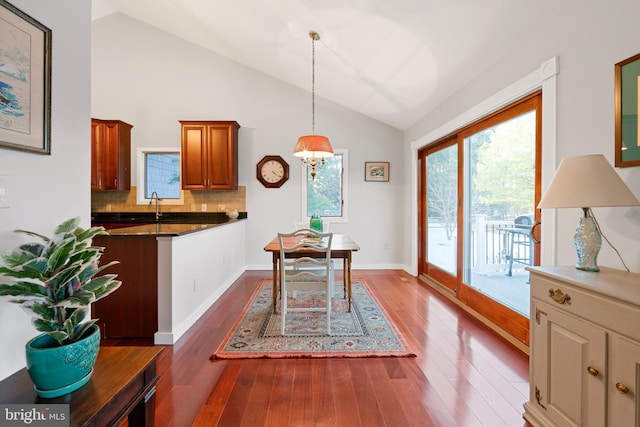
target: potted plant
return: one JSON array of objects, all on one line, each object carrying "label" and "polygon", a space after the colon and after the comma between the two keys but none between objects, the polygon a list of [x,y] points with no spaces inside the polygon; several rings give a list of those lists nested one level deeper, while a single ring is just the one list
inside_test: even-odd
[{"label": "potted plant", "polygon": [[96,275],[116,262],[112,262],[99,267],[99,260],[105,248],[92,246],[93,236],[107,233],[103,227],[93,227],[85,230],[77,226],[81,218],[74,218],[61,223],[55,230],[52,238],[31,231],[19,230],[15,231],[35,237],[39,240],[23,244],[1,256],[4,265],[0,265],[0,296],[10,297],[10,301],[21,305],[32,317],[32,324],[42,334],[26,343],[27,369],[37,392],[42,397],[56,397],[78,389],[89,381],[99,348],[100,338],[100,329],[95,323],[96,319],[86,319],[90,304],[110,294],[120,286],[121,282],[115,279],[115,274]]}]

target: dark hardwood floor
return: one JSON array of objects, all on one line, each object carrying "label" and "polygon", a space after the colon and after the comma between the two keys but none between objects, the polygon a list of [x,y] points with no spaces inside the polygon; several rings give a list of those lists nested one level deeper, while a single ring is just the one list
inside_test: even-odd
[{"label": "dark hardwood floor", "polygon": [[[363,279],[384,307],[416,354],[413,358],[209,360],[210,355],[229,331],[262,278],[271,276],[270,271],[247,271],[236,282],[176,345],[166,347],[158,361],[159,380],[156,399],[156,425],[161,426],[484,426],[528,426],[522,417],[523,405],[528,395],[528,356],[523,353],[416,278],[401,271],[381,270],[355,270],[353,280]],[[143,344],[139,342],[125,341],[110,344]]]}]

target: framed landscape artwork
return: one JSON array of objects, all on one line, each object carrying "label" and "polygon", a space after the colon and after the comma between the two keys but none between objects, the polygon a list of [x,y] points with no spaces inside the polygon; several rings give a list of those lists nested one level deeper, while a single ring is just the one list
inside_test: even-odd
[{"label": "framed landscape artwork", "polygon": [[365,162],[365,181],[388,182],[389,180],[389,172],[390,162]]},{"label": "framed landscape artwork", "polygon": [[0,0],[0,148],[7,148],[43,154],[50,154],[51,82],[51,30],[14,6],[4,0]]},{"label": "framed landscape artwork", "polygon": [[632,57],[620,62],[615,65],[615,167],[640,166],[640,122],[639,118],[640,104],[640,53]]}]

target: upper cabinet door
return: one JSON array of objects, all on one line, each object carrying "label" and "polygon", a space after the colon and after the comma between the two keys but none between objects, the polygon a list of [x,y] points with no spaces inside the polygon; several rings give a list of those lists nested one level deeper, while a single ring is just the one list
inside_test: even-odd
[{"label": "upper cabinet door", "polygon": [[91,137],[91,190],[129,190],[131,179],[130,163],[131,139],[131,131],[132,125],[118,120],[106,120],[92,119],[91,124],[92,128]]},{"label": "upper cabinet door", "polygon": [[202,122],[188,121],[181,121],[182,129],[182,176],[183,190],[236,190],[238,179],[237,161],[238,155],[238,130],[240,126],[236,121],[206,121]]},{"label": "upper cabinet door", "polygon": [[100,190],[101,188],[102,165],[104,160],[102,159],[104,151],[103,144],[104,136],[100,134],[104,132],[104,128],[99,121],[92,119],[91,122],[91,190]]},{"label": "upper cabinet door", "polygon": [[206,143],[207,145],[206,125],[200,124],[182,124],[182,188],[186,190],[195,190],[206,189],[207,185],[207,166],[206,162],[207,154]]}]

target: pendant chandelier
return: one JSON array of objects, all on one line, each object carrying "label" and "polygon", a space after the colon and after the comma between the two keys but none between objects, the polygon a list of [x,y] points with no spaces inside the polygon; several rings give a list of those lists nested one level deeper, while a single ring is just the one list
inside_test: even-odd
[{"label": "pendant chandelier", "polygon": [[312,134],[308,135],[300,136],[294,149],[293,156],[300,157],[304,165],[312,167],[310,173],[315,180],[316,168],[324,166],[325,158],[333,156],[333,149],[329,140],[326,136],[315,135],[315,41],[320,39],[319,33],[310,30],[309,35],[312,41]]}]

